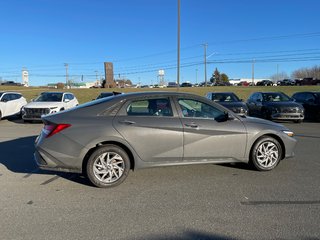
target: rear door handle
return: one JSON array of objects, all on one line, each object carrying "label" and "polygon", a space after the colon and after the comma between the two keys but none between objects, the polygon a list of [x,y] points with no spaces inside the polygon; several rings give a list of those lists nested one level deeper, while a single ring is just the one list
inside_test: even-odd
[{"label": "rear door handle", "polygon": [[193,123],[187,123],[183,124],[187,127],[196,128],[198,128],[198,125],[197,124],[192,122]]},{"label": "rear door handle", "polygon": [[136,123],[135,122],[127,120],[122,120],[124,121],[119,121],[120,124],[132,125]]}]

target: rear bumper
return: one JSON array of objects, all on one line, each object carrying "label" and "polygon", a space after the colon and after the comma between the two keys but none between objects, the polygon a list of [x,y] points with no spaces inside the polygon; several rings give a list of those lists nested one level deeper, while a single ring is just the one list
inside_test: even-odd
[{"label": "rear bumper", "polygon": [[80,173],[83,171],[80,169],[71,168],[65,165],[61,162],[55,158],[51,156],[47,153],[43,151],[39,150],[41,151],[36,150],[34,154],[34,158],[36,163],[40,169],[45,170],[57,171],[64,172],[69,172]]}]

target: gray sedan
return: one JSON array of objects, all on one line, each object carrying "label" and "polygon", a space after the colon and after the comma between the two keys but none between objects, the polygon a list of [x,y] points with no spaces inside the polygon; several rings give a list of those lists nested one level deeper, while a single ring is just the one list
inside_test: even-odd
[{"label": "gray sedan", "polygon": [[266,120],[248,117],[240,117],[222,106],[202,97],[185,93],[163,92],[145,92],[141,93],[123,94],[97,100],[81,105],[73,109],[43,117],[44,127],[36,141],[35,160],[40,168],[52,170],[82,173],[86,175],[92,184],[98,187],[113,187],[124,181],[131,169],[159,166],[166,166],[192,164],[244,162],[252,164],[257,170],[266,171],[275,168],[281,159],[294,156],[293,150],[296,142],[291,131],[282,125]]}]

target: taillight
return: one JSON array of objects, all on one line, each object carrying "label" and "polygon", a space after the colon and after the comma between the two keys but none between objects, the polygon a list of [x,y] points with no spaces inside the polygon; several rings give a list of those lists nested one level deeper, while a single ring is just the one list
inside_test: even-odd
[{"label": "taillight", "polygon": [[70,124],[55,124],[49,123],[51,124],[45,124],[45,125],[42,131],[43,131],[43,132],[46,136],[46,138],[50,137],[59,132],[71,126]]}]

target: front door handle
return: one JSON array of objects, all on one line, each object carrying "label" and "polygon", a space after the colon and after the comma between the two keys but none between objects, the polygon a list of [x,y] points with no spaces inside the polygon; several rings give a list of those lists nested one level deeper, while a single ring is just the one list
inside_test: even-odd
[{"label": "front door handle", "polygon": [[132,125],[136,123],[135,122],[127,120],[122,120],[124,121],[119,121],[120,124]]},{"label": "front door handle", "polygon": [[193,123],[187,123],[183,124],[187,127],[196,128],[198,128],[198,125],[196,123],[192,122]]}]

